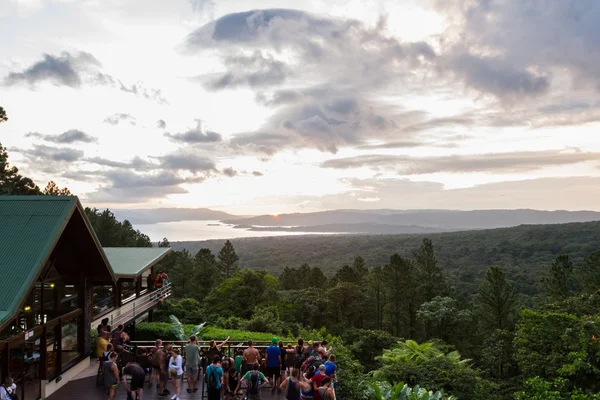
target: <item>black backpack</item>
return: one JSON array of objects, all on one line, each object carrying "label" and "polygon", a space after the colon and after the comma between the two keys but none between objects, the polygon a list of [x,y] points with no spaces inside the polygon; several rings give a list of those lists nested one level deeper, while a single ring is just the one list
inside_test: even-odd
[{"label": "black backpack", "polygon": [[252,372],[250,378],[249,386],[248,389],[248,393],[251,394],[258,394],[259,392],[259,373],[257,372]]},{"label": "black backpack", "polygon": [[217,389],[217,382],[214,374],[216,369],[217,368],[213,367],[212,366],[211,371],[208,376],[207,385],[208,388],[211,389]]}]

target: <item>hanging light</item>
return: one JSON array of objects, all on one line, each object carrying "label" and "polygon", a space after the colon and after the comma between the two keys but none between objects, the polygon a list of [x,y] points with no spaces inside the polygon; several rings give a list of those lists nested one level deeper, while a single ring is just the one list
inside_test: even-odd
[{"label": "hanging light", "polygon": [[55,284],[54,283],[50,283],[49,287],[52,288],[54,288]]},{"label": "hanging light", "polygon": [[24,309],[24,311],[30,311],[31,310],[31,306],[25,306]]}]

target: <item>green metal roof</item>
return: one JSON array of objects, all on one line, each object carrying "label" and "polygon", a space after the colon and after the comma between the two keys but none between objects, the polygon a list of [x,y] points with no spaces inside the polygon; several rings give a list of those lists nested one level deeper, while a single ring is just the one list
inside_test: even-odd
[{"label": "green metal roof", "polygon": [[135,277],[162,260],[171,250],[170,248],[115,248],[105,247],[104,251],[115,275],[122,278],[127,277]]},{"label": "green metal roof", "polygon": [[41,271],[78,203],[77,197],[65,196],[0,196],[0,322],[16,314],[19,306]]}]

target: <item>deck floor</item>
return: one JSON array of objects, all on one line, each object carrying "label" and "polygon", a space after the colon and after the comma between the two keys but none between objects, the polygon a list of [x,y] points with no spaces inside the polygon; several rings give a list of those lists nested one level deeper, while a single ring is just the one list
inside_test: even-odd
[{"label": "deck floor", "polygon": [[[47,398],[50,400],[71,400],[75,399],[94,400],[107,400],[104,389],[96,386],[96,376],[71,381],[52,395]],[[199,389],[197,393],[187,393],[187,382],[184,381],[181,389],[180,400],[193,400],[208,399],[205,392],[203,397]],[[162,397],[158,396],[157,388],[150,388],[146,382],[143,394],[143,400],[166,400],[171,398],[171,395]],[[271,389],[265,387],[260,395],[264,399],[277,399],[282,400],[286,397],[282,394],[278,395],[271,395]],[[127,398],[123,385],[121,384],[118,389],[117,395],[114,399],[123,400]],[[172,385],[170,381],[166,388],[172,392]]]}]

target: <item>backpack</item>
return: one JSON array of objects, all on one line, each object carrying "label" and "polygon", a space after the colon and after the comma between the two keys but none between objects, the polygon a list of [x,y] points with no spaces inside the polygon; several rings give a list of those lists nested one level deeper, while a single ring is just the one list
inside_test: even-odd
[{"label": "backpack", "polygon": [[156,351],[152,359],[152,366],[155,368],[160,368],[160,356],[159,352],[163,351],[159,349],[159,350]]},{"label": "backpack", "polygon": [[259,373],[257,372],[251,372],[250,383],[249,381],[248,392],[250,394],[258,394],[259,392]]},{"label": "backpack", "polygon": [[215,367],[212,367],[207,379],[207,387],[210,389],[217,389],[217,382],[214,374],[216,369]]}]

